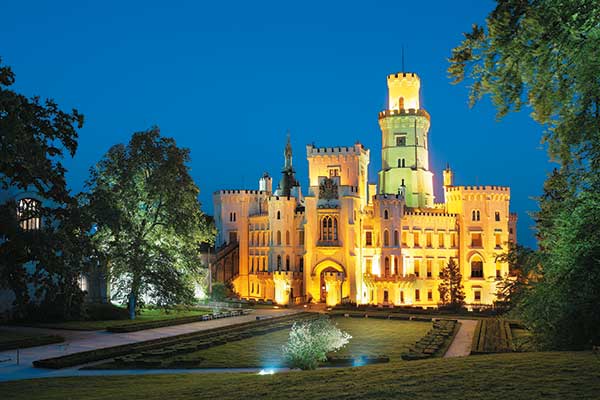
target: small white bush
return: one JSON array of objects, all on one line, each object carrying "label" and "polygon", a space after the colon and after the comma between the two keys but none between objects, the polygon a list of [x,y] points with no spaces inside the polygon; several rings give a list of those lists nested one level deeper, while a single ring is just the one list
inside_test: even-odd
[{"label": "small white bush", "polygon": [[322,318],[315,320],[296,323],[292,326],[287,344],[283,346],[283,353],[287,362],[290,367],[306,370],[316,369],[320,362],[326,361],[327,353],[339,350],[345,346],[351,338],[349,334],[342,331],[332,322],[326,318]]}]

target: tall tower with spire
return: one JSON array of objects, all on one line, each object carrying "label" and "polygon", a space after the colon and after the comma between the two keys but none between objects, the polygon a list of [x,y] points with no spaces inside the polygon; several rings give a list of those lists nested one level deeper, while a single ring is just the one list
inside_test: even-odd
[{"label": "tall tower with spire", "polygon": [[388,97],[386,109],[379,113],[379,123],[382,134],[382,167],[378,174],[379,182],[379,194],[404,194],[407,207],[418,208],[433,207],[434,202],[433,185],[433,174],[429,169],[428,135],[430,124],[430,115],[420,107],[420,80],[417,74],[402,72],[393,74],[387,75]]},{"label": "tall tower with spire", "polygon": [[284,167],[282,170],[282,176],[275,194],[279,196],[290,196],[293,188],[299,186],[299,184],[295,177],[295,172],[292,165],[292,149],[289,131],[287,137],[287,141],[284,152]]}]

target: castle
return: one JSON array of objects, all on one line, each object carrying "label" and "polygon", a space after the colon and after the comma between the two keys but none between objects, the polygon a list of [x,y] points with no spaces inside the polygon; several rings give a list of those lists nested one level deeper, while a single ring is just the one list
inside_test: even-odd
[{"label": "castle", "polygon": [[438,290],[440,270],[453,258],[458,264],[462,273],[466,304],[473,306],[493,304],[496,296],[498,282],[508,274],[508,264],[497,260],[497,256],[507,252],[509,242],[516,242],[516,214],[509,212],[510,188],[495,186],[453,186],[453,172],[447,167],[443,172],[443,202],[434,202],[433,175],[429,167],[428,138],[431,117],[420,105],[420,79],[414,72],[387,75],[388,100],[386,109],[378,113],[382,137],[382,165],[378,175],[378,185],[368,183],[369,150],[359,143],[346,147],[306,147],[309,177],[308,191],[303,195],[292,164],[292,149],[288,138],[284,154],[285,162],[279,184],[273,191],[272,178],[267,174],[260,178],[258,190],[222,190],[214,193],[215,220],[218,231],[216,257],[211,269],[214,280],[231,282],[241,298],[271,300],[279,304],[323,302],[331,306],[345,301],[359,304],[437,306],[440,301]]}]

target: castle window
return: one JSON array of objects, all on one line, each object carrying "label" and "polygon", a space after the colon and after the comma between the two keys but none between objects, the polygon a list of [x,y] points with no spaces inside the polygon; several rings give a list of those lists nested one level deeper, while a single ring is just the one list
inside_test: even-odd
[{"label": "castle window", "polygon": [[478,210],[472,210],[472,221],[480,221],[480,211]]},{"label": "castle window", "polygon": [[428,289],[427,296],[428,301],[433,301],[433,293],[432,289]]},{"label": "castle window", "polygon": [[365,245],[368,246],[372,246],[373,244],[372,238],[373,236],[371,231],[366,231],[365,234]]},{"label": "castle window", "polygon": [[452,248],[456,248],[457,246],[457,238],[456,233],[452,233],[451,236],[451,244]]},{"label": "castle window", "polygon": [[250,257],[251,261],[251,272],[254,272],[254,257]]},{"label": "castle window", "polygon": [[366,258],[365,261],[365,265],[366,273],[371,274],[373,273],[372,268],[372,259],[370,258]]},{"label": "castle window", "polygon": [[400,135],[396,136],[396,146],[406,146],[406,136],[404,135]]},{"label": "castle window", "polygon": [[426,235],[426,246],[429,248],[433,247],[432,246],[432,234],[431,232],[427,232]]},{"label": "castle window", "polygon": [[419,232],[414,232],[413,235],[414,247],[420,247],[419,238]]},{"label": "castle window", "polygon": [[287,256],[286,257],[286,271],[290,271],[290,259],[289,255]]},{"label": "castle window", "polygon": [[399,246],[399,234],[398,230],[394,230],[394,246],[397,247]]},{"label": "castle window", "polygon": [[444,233],[439,233],[438,236],[438,247],[440,248],[444,248],[445,246],[445,244]]},{"label": "castle window", "polygon": [[302,256],[298,256],[298,268],[299,272],[303,272],[304,262],[304,260]]},{"label": "castle window", "polygon": [[277,220],[280,220],[281,219],[281,215],[280,211],[277,211]]},{"label": "castle window", "polygon": [[415,259],[414,264],[414,273],[416,277],[419,277],[420,275],[420,261],[419,259]]},{"label": "castle window", "polygon": [[384,246],[389,246],[389,234],[388,230],[384,230],[383,235],[383,242]]},{"label": "castle window", "polygon": [[500,212],[496,211],[495,214],[495,221],[499,222],[501,220],[500,217]]},{"label": "castle window", "polygon": [[427,278],[432,278],[432,268],[433,260],[429,259],[427,261]]},{"label": "castle window", "polygon": [[384,211],[384,218],[386,221],[389,217],[389,213],[387,209],[385,210]]},{"label": "castle window", "polygon": [[474,290],[474,301],[476,302],[480,302],[481,300],[481,290]]},{"label": "castle window", "polygon": [[420,301],[420,291],[419,289],[415,289],[415,301],[418,301],[416,302]]},{"label": "castle window", "polygon": [[329,171],[329,176],[330,178],[339,176],[340,174],[340,169],[338,168],[330,168]]},{"label": "castle window", "polygon": [[289,231],[286,231],[286,245],[290,245],[290,235]]},{"label": "castle window", "polygon": [[329,216],[325,216],[321,218],[321,223],[320,240],[322,241],[329,242],[338,241],[338,222],[337,217]]},{"label": "castle window", "polygon": [[496,279],[498,279],[498,280],[502,278],[501,265],[500,261],[496,261]]},{"label": "castle window", "polygon": [[495,233],[495,244],[497,249],[500,249],[502,245],[501,236],[501,234],[499,233]]},{"label": "castle window", "polygon": [[405,160],[403,157],[402,159],[398,159],[398,167],[404,168],[405,166]]},{"label": "castle window", "polygon": [[39,230],[41,227],[41,218],[40,214],[41,210],[41,201],[31,198],[25,198],[18,201],[17,210],[17,217],[19,221],[19,225],[21,229],[28,231],[33,230]]},{"label": "castle window", "polygon": [[300,245],[304,245],[304,232],[305,231],[301,230],[299,231],[298,232],[298,244]]},{"label": "castle window", "polygon": [[477,256],[472,259],[470,264],[471,266],[471,278],[483,278],[483,261]]},{"label": "castle window", "polygon": [[262,257],[262,269],[263,271],[267,271],[266,262],[266,257]]},{"label": "castle window", "polygon": [[482,234],[480,233],[472,233],[471,236],[471,247],[482,247]]},{"label": "castle window", "polygon": [[282,266],[282,259],[281,255],[277,255],[277,270],[280,271]]},{"label": "castle window", "polygon": [[402,232],[402,246],[407,246],[407,232]]},{"label": "castle window", "polygon": [[400,291],[400,303],[404,303],[405,302],[404,295],[404,291]]},{"label": "castle window", "polygon": [[277,245],[281,245],[282,241],[281,235],[281,231],[277,231],[276,236],[276,243]]},{"label": "castle window", "polygon": [[443,271],[446,265],[446,263],[444,259],[439,259],[438,262],[438,276],[441,277]]},{"label": "castle window", "polygon": [[390,276],[391,272],[390,264],[390,260],[389,257],[386,256],[384,260],[384,276],[386,277]]}]

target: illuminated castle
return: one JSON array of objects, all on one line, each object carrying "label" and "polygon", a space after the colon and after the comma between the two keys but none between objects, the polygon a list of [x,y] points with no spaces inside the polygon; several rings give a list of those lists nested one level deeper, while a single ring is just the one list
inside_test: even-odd
[{"label": "illuminated castle", "polygon": [[271,300],[280,304],[310,302],[326,302],[329,306],[345,301],[361,304],[380,304],[438,306],[439,271],[453,258],[460,265],[467,305],[493,304],[498,283],[508,272],[508,264],[497,261],[497,256],[506,252],[509,242],[516,242],[516,215],[509,212],[510,188],[494,186],[454,186],[452,170],[443,170],[444,201],[436,204],[433,189],[433,174],[429,168],[428,135],[431,117],[420,105],[420,79],[415,73],[398,73],[387,76],[388,100],[386,109],[378,114],[382,136],[382,166],[378,176],[378,185],[368,183],[369,151],[359,143],[346,147],[307,147],[309,186],[304,197],[294,174],[289,137],[284,153],[285,161],[281,179],[275,190],[270,176],[266,173],[259,181],[259,190],[221,190],[214,194],[218,252],[212,268],[213,279],[232,282],[236,292],[243,298]]}]

